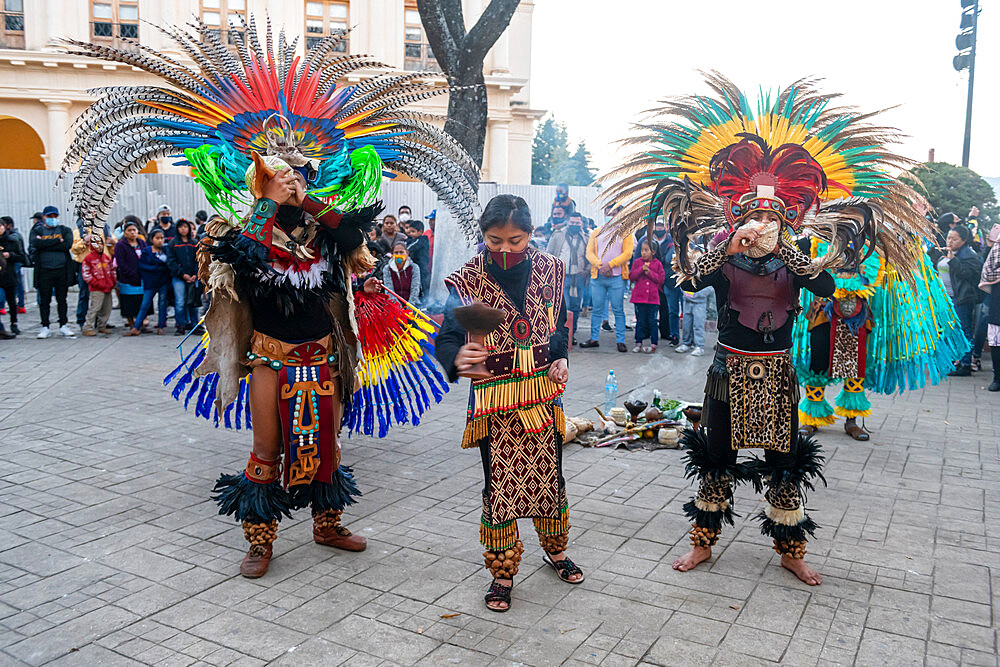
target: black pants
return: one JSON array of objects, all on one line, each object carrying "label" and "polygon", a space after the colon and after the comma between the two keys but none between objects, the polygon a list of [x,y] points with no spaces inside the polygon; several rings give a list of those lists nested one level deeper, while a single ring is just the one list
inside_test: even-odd
[{"label": "black pants", "polygon": [[[707,436],[709,455],[714,463],[735,463],[739,450],[732,448],[731,412],[729,403],[706,396],[704,407],[705,416],[702,426],[707,428]],[[764,458],[767,463],[773,465],[780,465],[791,460],[795,452],[798,440],[798,408],[793,404],[791,412],[791,445],[787,453],[770,450],[764,450]]]},{"label": "black pants", "polygon": [[15,275],[12,270],[9,280],[5,278],[0,283],[0,287],[6,296],[7,306],[9,310],[11,324],[15,325],[17,321],[18,310],[17,305],[16,294],[17,284]]},{"label": "black pants", "polygon": [[69,276],[66,267],[61,267],[56,269],[36,268],[36,284],[39,294],[41,326],[46,327],[50,326],[50,311],[51,299],[54,293],[57,303],[58,320],[60,326],[68,324],[67,305],[67,293],[69,285]]}]

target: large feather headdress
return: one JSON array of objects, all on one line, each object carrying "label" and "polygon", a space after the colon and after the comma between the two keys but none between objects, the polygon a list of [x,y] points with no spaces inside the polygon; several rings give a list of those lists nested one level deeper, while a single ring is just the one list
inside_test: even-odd
[{"label": "large feather headdress", "polygon": [[346,30],[321,38],[303,57],[296,55],[297,36],[290,44],[281,30],[275,45],[269,20],[263,47],[252,15],[241,31],[233,30],[237,53],[228,50],[216,32],[200,21],[187,28],[157,26],[194,62],[194,69],[138,43],[121,48],[65,40],[74,53],[127,64],[160,77],[166,85],[109,87],[90,90],[98,99],[77,119],[75,136],[62,167],[63,173],[79,166],[72,189],[77,215],[98,228],[104,223],[122,185],[154,158],[181,156],[217,211],[230,219],[253,202],[245,179],[254,152],[279,158],[293,166],[311,169],[308,193],[345,212],[371,204],[377,195],[384,169],[424,181],[439,196],[469,236],[476,235],[478,168],[463,148],[432,122],[437,117],[404,109],[411,103],[448,92],[448,86],[433,86],[427,73],[380,73],[352,86],[338,83],[347,73],[386,66],[366,56],[337,53],[334,47],[346,37]]},{"label": "large feather headdress", "polygon": [[637,135],[621,143],[642,146],[642,151],[600,180],[607,186],[601,198],[622,208],[611,224],[617,234],[627,234],[663,215],[675,241],[680,270],[689,276],[695,270],[687,249],[689,239],[730,229],[760,207],[773,210],[786,225],[782,243],[791,241],[791,232],[807,233],[830,243],[827,253],[815,261],[816,268],[852,267],[878,249],[889,263],[907,274],[915,261],[907,246],[914,236],[933,238],[933,229],[922,213],[930,208],[925,200],[891,173],[915,164],[885,147],[900,136],[895,129],[869,124],[872,115],[830,104],[837,96],[818,93],[813,80],[800,80],[774,94],[762,93],[755,109],[746,94],[715,71],[704,76],[714,95],[673,98],[651,112],[647,121],[636,125]]}]

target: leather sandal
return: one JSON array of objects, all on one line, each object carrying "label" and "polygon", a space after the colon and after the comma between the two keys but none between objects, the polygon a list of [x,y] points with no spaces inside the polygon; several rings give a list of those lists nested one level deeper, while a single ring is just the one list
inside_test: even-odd
[{"label": "leather sandal", "polygon": [[[491,611],[499,613],[506,613],[511,607],[511,596],[512,586],[507,586],[500,584],[498,580],[494,579],[487,592],[484,599],[487,604],[487,608]],[[502,602],[508,605],[504,608],[498,608],[488,605],[492,602]]]},{"label": "leather sandal", "polygon": [[818,432],[818,428],[812,425],[801,425],[799,428],[799,433],[806,436],[811,436]]},{"label": "leather sandal", "polygon": [[863,428],[855,423],[853,424],[845,424],[845,432],[856,441],[868,441],[870,437],[867,431]]},{"label": "leather sandal", "polygon": [[[543,556],[543,561],[554,569],[561,580],[574,585],[582,583],[585,578],[582,569],[573,562],[568,556],[556,562],[549,554],[545,553]],[[568,578],[574,575],[581,575],[580,579],[576,580],[572,580]]]}]

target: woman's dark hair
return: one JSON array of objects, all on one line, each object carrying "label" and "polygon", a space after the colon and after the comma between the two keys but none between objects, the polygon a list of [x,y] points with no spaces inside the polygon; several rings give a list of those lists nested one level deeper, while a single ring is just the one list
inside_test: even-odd
[{"label": "woman's dark hair", "polygon": [[959,224],[954,227],[953,229],[960,237],[964,244],[967,244],[971,242],[973,237],[972,232],[967,226]]},{"label": "woman's dark hair", "polygon": [[123,221],[123,231],[127,230],[131,226],[136,228],[136,229],[141,231],[140,223],[133,220],[127,219]]},{"label": "woman's dark hair", "polygon": [[523,198],[508,194],[502,194],[494,197],[488,202],[482,214],[479,224],[481,231],[485,233],[491,227],[506,225],[509,221],[522,231],[530,233],[533,229],[529,207]]},{"label": "woman's dark hair", "polygon": [[394,243],[392,247],[393,252],[398,247],[402,247],[405,252],[406,250],[408,255],[408,253],[406,243],[402,241],[397,241],[399,242]]},{"label": "woman's dark hair", "polygon": [[154,237],[158,235],[165,236],[163,230],[158,228],[152,230],[149,234],[149,240],[152,241]]},{"label": "woman's dark hair", "polygon": [[648,246],[651,252],[655,257],[658,253],[658,242],[654,241],[644,237],[640,245],[640,251],[642,246]]},{"label": "woman's dark hair", "polygon": [[193,224],[187,219],[182,218],[177,221],[176,226],[176,231],[178,236],[182,235],[180,229],[182,225],[186,225],[188,229],[187,232],[187,236],[193,236]]},{"label": "woman's dark hair", "polygon": [[129,214],[125,216],[120,224],[123,229],[130,224],[132,224],[142,229],[142,223],[141,219],[134,215]]}]

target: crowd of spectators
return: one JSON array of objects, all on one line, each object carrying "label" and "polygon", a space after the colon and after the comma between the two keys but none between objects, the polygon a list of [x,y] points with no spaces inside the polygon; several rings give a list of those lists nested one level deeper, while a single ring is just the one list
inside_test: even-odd
[{"label": "crowd of spectators", "polygon": [[[208,217],[206,211],[197,211],[194,222],[184,219],[174,220],[169,207],[164,205],[146,222],[130,214],[112,227],[106,224],[101,232],[91,234],[81,218],[70,224],[63,221],[58,207],[49,205],[31,217],[27,244],[16,230],[15,220],[5,216],[0,220],[0,313],[10,317],[10,330],[0,324],[0,338],[9,339],[21,334],[17,316],[26,314],[24,269],[31,267],[40,321],[37,338],[48,338],[55,334],[67,338],[75,338],[77,334],[70,322],[70,288],[75,285],[78,289],[74,319],[83,336],[109,335],[117,325],[110,321],[116,302],[124,323],[126,336],[154,332],[145,323],[147,316],[156,315],[156,333],[165,334],[168,318],[173,317],[176,334],[182,335],[197,327],[203,307],[203,289],[197,277],[196,248]],[[55,300],[55,316],[53,321],[52,304]]]}]

